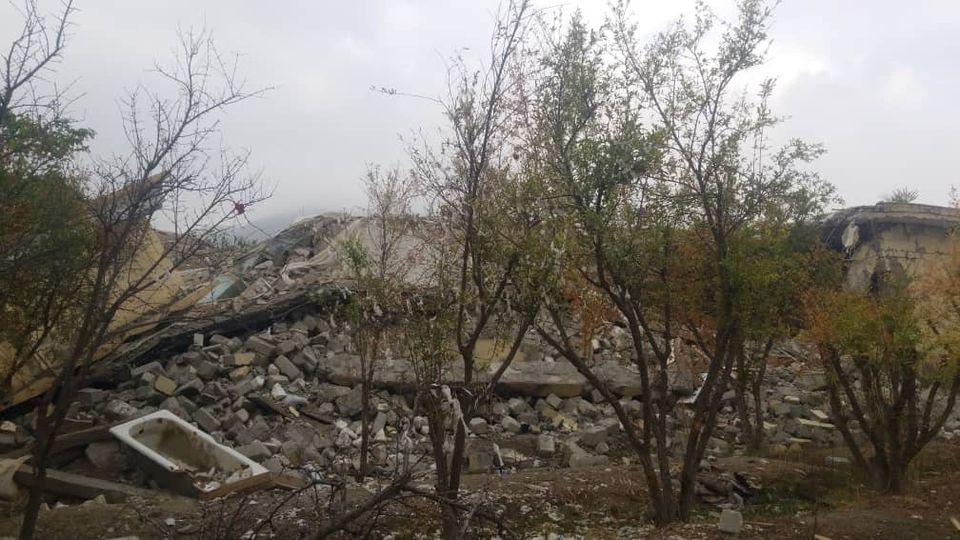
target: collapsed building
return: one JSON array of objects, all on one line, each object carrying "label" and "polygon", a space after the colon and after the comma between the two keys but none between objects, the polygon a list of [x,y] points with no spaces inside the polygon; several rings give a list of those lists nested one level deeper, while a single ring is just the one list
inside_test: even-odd
[{"label": "collapsed building", "polygon": [[[326,215],[297,221],[281,233],[237,255],[228,269],[199,267],[183,272],[183,281],[203,291],[190,319],[132,339],[116,356],[105,360],[73,404],[59,450],[83,448],[83,455],[60,465],[64,473],[124,479],[120,484],[163,488],[187,494],[222,494],[226,485],[260,475],[275,485],[290,473],[303,479],[355,471],[360,465],[361,361],[352,348],[350,328],[337,309],[350,293],[338,279],[337,241],[345,235],[363,235],[371,220],[341,215]],[[612,408],[570,364],[554,357],[549,349],[530,338],[495,389],[497,396],[464,421],[470,432],[467,466],[470,472],[508,472],[519,468],[553,466],[578,467],[632,459],[619,440],[620,426]],[[916,271],[928,257],[948,253],[948,231],[960,221],[960,212],[936,207],[883,204],[845,210],[828,217],[823,226],[825,242],[847,254],[849,286],[864,291],[878,271]],[[764,384],[764,432],[772,451],[801,451],[812,446],[835,447],[843,443],[829,417],[824,375],[806,362],[808,350],[794,342],[775,346]],[[429,456],[428,422],[416,409],[411,365],[401,357],[380,364],[374,376],[371,459],[374,469],[389,471],[414,450]],[[640,419],[639,376],[621,357],[627,347],[615,335],[594,344],[598,375],[620,398],[625,410]],[[744,448],[734,408],[734,390],[727,391],[709,454],[719,457]],[[0,457],[13,458],[26,454],[31,412],[6,407]],[[480,344],[482,370],[476,376],[481,382],[499,368],[503,348],[493,338]],[[695,378],[677,375],[671,384],[679,399],[696,393]],[[943,437],[960,436],[960,417],[955,415],[946,426]],[[145,460],[174,475],[143,473]],[[132,421],[150,419],[138,439]],[[218,468],[247,471],[241,475],[217,474]],[[451,385],[463,379],[454,369],[448,376]],[[675,437],[674,451],[681,452],[681,437]],[[418,465],[429,471],[429,458]]]}]

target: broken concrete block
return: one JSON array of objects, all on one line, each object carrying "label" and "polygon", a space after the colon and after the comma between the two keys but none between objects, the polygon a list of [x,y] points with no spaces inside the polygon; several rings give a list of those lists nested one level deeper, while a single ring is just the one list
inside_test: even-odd
[{"label": "broken concrete block", "polygon": [[275,350],[275,345],[267,341],[263,338],[255,335],[248,338],[245,343],[245,347],[253,351],[259,355],[267,359],[271,358]]},{"label": "broken concrete block", "polygon": [[164,374],[164,370],[161,364],[157,361],[153,361],[135,368],[131,369],[131,378],[137,378],[146,373],[151,373]]},{"label": "broken concrete block", "polygon": [[510,416],[504,416],[501,420],[501,425],[505,431],[512,433],[518,433],[522,430],[522,426],[520,422]]},{"label": "broken concrete block", "polygon": [[242,366],[244,367],[239,367],[233,370],[229,373],[229,377],[232,381],[236,382],[241,380],[248,376],[251,370],[249,366]]},{"label": "broken concrete block", "polygon": [[739,534],[743,527],[743,515],[738,511],[727,509],[723,509],[719,518],[718,527],[720,531],[729,534]]},{"label": "broken concrete block", "polygon": [[508,408],[511,414],[516,416],[521,413],[527,412],[531,412],[533,410],[528,403],[524,400],[518,397],[514,397],[509,399],[507,403]]},{"label": "broken concrete block", "polygon": [[137,415],[138,411],[137,408],[122,400],[115,399],[108,402],[104,408],[104,414],[112,420],[123,420],[131,418]]},{"label": "broken concrete block", "polygon": [[564,400],[555,394],[550,393],[545,399],[546,403],[555,409],[560,409],[562,405]]},{"label": "broken concrete block", "polygon": [[608,430],[604,427],[593,427],[580,431],[579,434],[580,439],[586,446],[594,447],[602,442],[606,442],[608,437]]},{"label": "broken concrete block", "polygon": [[336,405],[341,415],[348,418],[352,418],[360,414],[362,407],[362,395],[361,388],[358,386],[347,393],[342,395],[335,400]]},{"label": "broken concrete block", "polygon": [[87,445],[84,453],[88,460],[97,468],[109,471],[120,471],[124,468],[126,461],[126,456],[122,453],[119,442],[115,440],[109,440],[105,441],[96,441]]},{"label": "broken concrete block", "polygon": [[275,383],[271,389],[270,393],[272,398],[277,401],[281,400],[288,395],[280,383]]},{"label": "broken concrete block", "polygon": [[205,381],[210,381],[217,377],[219,374],[220,369],[218,365],[206,360],[202,360],[196,367],[198,377]]},{"label": "broken concrete block", "polygon": [[281,354],[274,359],[274,364],[280,371],[284,375],[292,381],[302,378],[302,373],[285,355]]},{"label": "broken concrete block", "polygon": [[473,417],[469,422],[469,427],[472,432],[478,435],[482,435],[490,433],[490,428],[485,419],[478,417]]},{"label": "broken concrete block", "polygon": [[177,383],[172,379],[163,375],[158,375],[154,383],[154,388],[161,393],[168,396],[173,396],[177,389]]},{"label": "broken concrete block", "polygon": [[242,366],[248,366],[252,364],[256,358],[256,354],[252,352],[241,352],[232,354],[232,359],[230,365],[239,367]]},{"label": "broken concrete block", "polygon": [[175,392],[175,395],[180,396],[182,395],[191,398],[198,396],[203,390],[204,384],[198,377],[194,377],[178,387]]},{"label": "broken concrete block", "polygon": [[546,457],[551,456],[555,453],[556,445],[556,441],[555,436],[545,433],[538,436],[537,443],[537,451],[540,456]]},{"label": "broken concrete block", "polygon": [[291,355],[297,351],[298,349],[297,343],[293,340],[285,340],[277,344],[275,349],[278,355]]},{"label": "broken concrete block", "polygon": [[192,414],[193,418],[200,428],[209,433],[219,431],[222,423],[208,411],[205,409],[199,408]]}]

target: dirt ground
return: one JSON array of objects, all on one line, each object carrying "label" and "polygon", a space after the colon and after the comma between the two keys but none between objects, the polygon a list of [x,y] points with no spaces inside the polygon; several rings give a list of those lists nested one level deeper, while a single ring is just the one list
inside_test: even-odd
[{"label": "dirt ground", "polygon": [[[914,464],[909,491],[901,496],[881,496],[870,490],[864,480],[848,468],[825,467],[823,457],[837,452],[808,452],[801,456],[765,457],[733,457],[718,462],[723,469],[755,475],[762,485],[762,492],[743,508],[745,526],[740,538],[811,539],[816,534],[831,540],[868,538],[889,539],[929,539],[960,538],[960,533],[950,518],[960,519],[960,444],[936,443],[923,453]],[[716,528],[718,509],[701,506],[691,523],[675,525],[659,530],[645,524],[647,493],[637,465],[615,465],[576,469],[532,469],[506,475],[468,475],[466,488],[482,495],[491,507],[502,511],[509,531],[522,539],[553,533],[568,538],[607,538],[696,539],[725,538]],[[38,538],[54,540],[106,539],[136,534],[140,539],[185,538],[221,539],[247,537],[273,513],[272,519],[257,531],[257,537],[297,538],[316,528],[312,509],[329,502],[323,492],[304,493],[294,496],[289,492],[272,491],[207,503],[171,496],[109,505],[92,503],[51,509],[41,514]],[[381,517],[381,529],[393,530],[395,538],[432,537],[437,525],[430,504],[413,498],[399,501]],[[0,536],[15,536],[19,521],[17,516],[0,515]],[[483,535],[496,535],[496,529],[486,528]],[[274,511],[288,497],[286,504]]]}]

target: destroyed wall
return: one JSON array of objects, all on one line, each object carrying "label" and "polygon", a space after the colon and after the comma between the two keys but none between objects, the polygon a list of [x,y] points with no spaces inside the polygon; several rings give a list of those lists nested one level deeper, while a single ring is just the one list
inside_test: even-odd
[{"label": "destroyed wall", "polygon": [[960,225],[960,209],[927,205],[900,203],[879,203],[875,205],[849,208],[836,212],[827,218],[822,227],[822,237],[829,246],[845,254],[846,270],[846,286],[851,291],[866,292],[874,289],[882,279],[916,277],[930,270],[955,249],[951,235]]}]

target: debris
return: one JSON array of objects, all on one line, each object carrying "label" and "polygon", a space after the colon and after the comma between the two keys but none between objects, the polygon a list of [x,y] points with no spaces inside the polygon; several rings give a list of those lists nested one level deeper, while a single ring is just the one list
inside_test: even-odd
[{"label": "debris", "polygon": [[149,470],[156,481],[177,492],[191,496],[218,488],[223,485],[265,472],[265,468],[233,449],[217,443],[210,435],[194,427],[168,411],[162,410],[114,427],[110,431],[125,444],[140,454],[149,464]]},{"label": "debris", "polygon": [[729,534],[738,534],[741,532],[743,525],[743,516],[739,511],[727,509],[723,509],[719,517],[718,527],[720,531]]},{"label": "debris", "polygon": [[[102,494],[109,503],[123,502],[129,496],[144,497],[150,497],[156,494],[152,491],[128,485],[79,475],[47,468],[44,487],[46,491],[80,499],[92,499]],[[34,473],[32,466],[22,464],[16,471],[14,478],[18,484],[29,487],[33,485]]]}]

